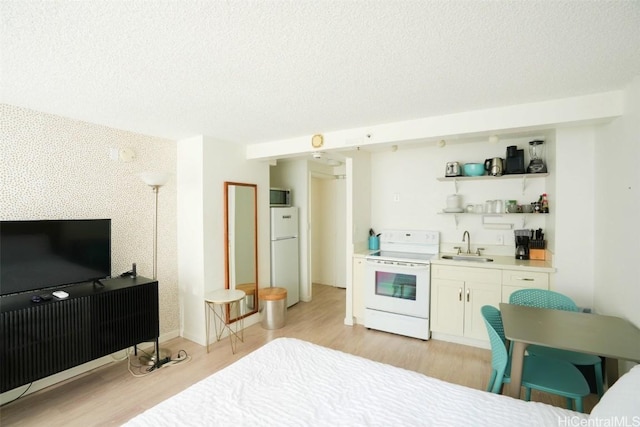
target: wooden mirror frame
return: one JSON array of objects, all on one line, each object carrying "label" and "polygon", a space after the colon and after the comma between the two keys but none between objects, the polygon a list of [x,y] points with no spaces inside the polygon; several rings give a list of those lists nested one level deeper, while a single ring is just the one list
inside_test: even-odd
[{"label": "wooden mirror frame", "polygon": [[[252,299],[252,309],[247,311],[242,315],[232,319],[228,304],[226,308],[226,318],[228,323],[234,322],[258,312],[258,242],[257,235],[258,231],[257,224],[257,185],[253,184],[224,181],[224,222],[225,226],[224,230],[225,260],[225,289],[231,289],[230,263],[231,261],[230,246],[229,219],[229,201],[230,187],[234,186],[241,187],[249,187],[253,189],[253,226],[254,230],[253,241],[253,254],[254,260],[253,283],[246,283],[240,285],[247,295],[243,304],[247,304],[247,300]],[[235,233],[231,234],[235,239]]]}]

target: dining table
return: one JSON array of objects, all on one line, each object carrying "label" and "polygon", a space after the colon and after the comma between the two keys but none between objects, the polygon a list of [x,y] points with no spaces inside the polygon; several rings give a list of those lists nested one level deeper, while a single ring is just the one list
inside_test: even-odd
[{"label": "dining table", "polygon": [[500,308],[505,336],[513,346],[512,352],[511,381],[505,389],[505,393],[516,398],[520,397],[525,350],[528,345],[532,344],[598,355],[605,358],[606,383],[610,386],[618,379],[618,360],[626,360],[640,363],[640,329],[629,321],[620,317],[591,313],[568,311],[501,303]]}]

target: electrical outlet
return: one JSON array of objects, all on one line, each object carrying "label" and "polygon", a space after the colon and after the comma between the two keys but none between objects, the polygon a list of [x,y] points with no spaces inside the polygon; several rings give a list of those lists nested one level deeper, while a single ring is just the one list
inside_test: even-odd
[{"label": "electrical outlet", "polygon": [[498,233],[496,236],[496,244],[500,245],[504,245],[504,235],[502,233]]},{"label": "electrical outlet", "polygon": [[400,194],[398,193],[394,193],[393,198],[394,202],[399,202],[400,200]]}]

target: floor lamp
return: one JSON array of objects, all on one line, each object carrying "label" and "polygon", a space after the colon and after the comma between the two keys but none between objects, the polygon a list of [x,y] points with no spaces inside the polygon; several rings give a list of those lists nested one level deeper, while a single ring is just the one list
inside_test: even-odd
[{"label": "floor lamp", "polygon": [[[157,280],[157,241],[158,229],[157,225],[158,221],[158,196],[159,188],[167,183],[170,177],[170,173],[160,172],[145,172],[138,174],[144,182],[151,187],[155,197],[154,210],[154,225],[153,230],[154,234],[153,239],[153,279]],[[155,365],[157,360],[163,360],[171,358],[171,352],[168,350],[160,348],[159,350],[160,358],[154,353],[151,355],[146,354],[139,357],[141,363],[148,365]]]},{"label": "floor lamp", "polygon": [[157,234],[158,226],[157,228],[158,216],[158,193],[160,187],[166,184],[170,176],[168,173],[162,172],[144,172],[139,175],[145,183],[151,187],[155,195],[154,218],[154,227],[153,250],[153,280],[157,279]]}]

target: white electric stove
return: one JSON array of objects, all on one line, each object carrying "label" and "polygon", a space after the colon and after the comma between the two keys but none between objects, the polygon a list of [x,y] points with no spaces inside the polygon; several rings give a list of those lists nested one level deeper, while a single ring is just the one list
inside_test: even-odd
[{"label": "white electric stove", "polygon": [[418,230],[385,230],[380,235],[380,250],[371,254],[366,257],[365,301],[365,327],[427,340],[430,336],[429,315],[430,289],[430,260],[439,254],[439,232]]}]

